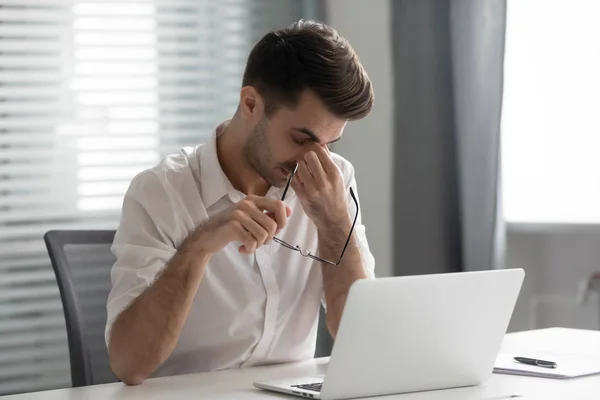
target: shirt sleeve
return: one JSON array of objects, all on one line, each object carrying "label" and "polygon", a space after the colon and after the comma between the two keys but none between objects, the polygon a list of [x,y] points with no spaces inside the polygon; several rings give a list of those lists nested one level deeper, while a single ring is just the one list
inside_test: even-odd
[{"label": "shirt sleeve", "polygon": [[151,171],[147,171],[134,178],[125,196],[122,209],[121,220],[111,249],[117,260],[111,271],[112,289],[107,300],[107,321],[105,333],[105,340],[108,347],[112,324],[119,314],[138,296],[150,286],[158,274],[170,260],[176,252],[176,243],[174,243],[173,226],[176,220],[173,216],[173,195],[166,190],[156,175]]}]

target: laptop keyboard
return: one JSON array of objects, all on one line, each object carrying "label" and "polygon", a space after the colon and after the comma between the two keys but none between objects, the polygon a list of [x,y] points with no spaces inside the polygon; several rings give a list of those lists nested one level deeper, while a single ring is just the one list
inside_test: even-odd
[{"label": "laptop keyboard", "polygon": [[322,387],[322,383],[312,383],[314,384],[310,384],[292,385],[292,387],[293,387],[305,390],[320,392]]}]

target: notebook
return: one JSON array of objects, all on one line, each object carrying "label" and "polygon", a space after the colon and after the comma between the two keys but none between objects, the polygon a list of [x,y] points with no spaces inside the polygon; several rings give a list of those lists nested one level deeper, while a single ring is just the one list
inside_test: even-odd
[{"label": "notebook", "polygon": [[[553,352],[531,351],[522,351],[518,353],[500,353],[497,358],[494,369],[494,373],[508,374],[561,379],[566,379],[597,374],[600,374],[600,357],[592,357],[583,355],[569,354]],[[552,361],[557,363],[557,368],[553,369],[529,365],[520,363],[514,360],[516,356]]]}]

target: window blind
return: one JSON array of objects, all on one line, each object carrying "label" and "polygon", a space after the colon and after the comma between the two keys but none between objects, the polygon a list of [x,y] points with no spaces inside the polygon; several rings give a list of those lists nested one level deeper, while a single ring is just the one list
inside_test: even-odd
[{"label": "window blind", "polygon": [[237,106],[240,83],[248,52],[256,41],[270,29],[287,25],[297,19],[314,17],[312,2],[299,0],[156,0],[152,1],[0,0],[0,394],[70,386],[68,351],[61,300],[42,237],[49,229],[116,229],[123,196],[133,176],[183,146],[203,143],[220,121],[232,115]]}]

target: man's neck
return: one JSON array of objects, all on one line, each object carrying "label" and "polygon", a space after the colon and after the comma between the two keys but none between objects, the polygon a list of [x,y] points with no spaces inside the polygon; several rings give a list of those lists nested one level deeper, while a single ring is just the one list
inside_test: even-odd
[{"label": "man's neck", "polygon": [[216,142],[217,154],[219,162],[224,173],[235,189],[247,195],[265,196],[270,186],[253,168],[249,166],[244,157],[243,151],[244,145],[247,139],[242,122],[237,113],[231,120],[224,123],[223,128],[223,132],[217,137]]}]

